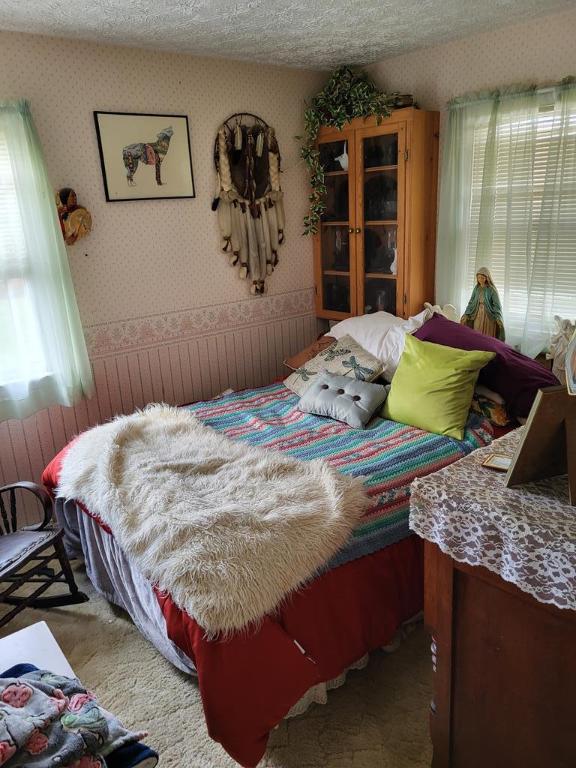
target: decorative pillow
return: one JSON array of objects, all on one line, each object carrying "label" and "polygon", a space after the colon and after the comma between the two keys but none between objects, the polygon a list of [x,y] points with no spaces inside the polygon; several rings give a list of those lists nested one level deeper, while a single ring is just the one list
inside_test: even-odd
[{"label": "decorative pillow", "polygon": [[455,323],[435,314],[432,318],[416,331],[415,337],[423,341],[428,341],[463,350],[483,350],[495,353],[495,359],[480,372],[479,382],[502,396],[511,415],[517,417],[527,417],[539,389],[559,384],[553,373],[534,360],[525,356],[500,340],[485,335],[465,326]]},{"label": "decorative pillow", "polygon": [[385,418],[411,425],[426,431],[449,436],[462,440],[476,382],[480,369],[494,359],[494,353],[481,351],[467,352],[436,344],[420,341],[409,333],[405,339],[405,347],[382,413]]},{"label": "decorative pillow", "polygon": [[366,350],[385,363],[387,359],[387,352],[385,348],[385,343],[390,331],[401,328],[404,333],[414,331],[432,316],[432,311],[425,309],[421,313],[406,320],[383,311],[368,314],[361,316],[348,318],[334,325],[330,330],[329,335],[338,339],[346,335],[350,336]]},{"label": "decorative pillow", "polygon": [[497,404],[504,405],[505,401],[503,397],[498,393],[481,384],[477,384],[475,388],[475,396],[480,396],[489,400]]},{"label": "decorative pillow", "polygon": [[318,375],[297,404],[301,411],[322,416],[326,416],[345,423],[354,428],[364,428],[376,410],[380,407],[387,397],[387,391],[384,386],[326,372]]},{"label": "decorative pillow", "polygon": [[284,364],[292,370],[294,371],[303,366],[323,350],[335,342],[335,338],[325,335],[324,335],[297,353],[285,359]]},{"label": "decorative pillow", "polygon": [[347,376],[353,379],[370,382],[379,376],[382,369],[382,364],[349,336],[345,336],[319,353],[312,359],[299,368],[284,380],[284,384],[297,394],[303,395],[318,374],[326,370],[333,373]]},{"label": "decorative pillow", "polygon": [[511,423],[511,419],[509,417],[504,404],[496,402],[490,398],[483,396],[476,390],[474,394],[471,406],[472,410],[486,417],[494,425],[504,427]]}]

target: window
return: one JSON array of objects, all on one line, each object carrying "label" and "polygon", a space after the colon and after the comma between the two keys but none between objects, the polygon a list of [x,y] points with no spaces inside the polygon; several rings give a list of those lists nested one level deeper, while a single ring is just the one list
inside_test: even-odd
[{"label": "window", "polygon": [[[450,299],[463,310],[475,283],[475,271],[482,266],[488,266],[501,297],[507,341],[534,356],[547,346],[555,315],[574,318],[576,314],[576,89],[572,84],[558,87],[511,94],[503,93],[461,105],[453,105],[451,112],[448,136],[458,147],[457,163],[444,163],[442,185],[452,186],[452,193],[460,197],[459,205],[452,205],[452,222],[448,221],[446,190],[442,190],[439,229],[439,286],[451,285],[445,268],[453,270]],[[447,257],[448,241],[457,252]],[[446,145],[445,151],[450,156],[455,148]],[[446,234],[449,228],[458,229],[458,233]],[[463,261],[461,266],[455,263],[458,254]]]},{"label": "window", "polygon": [[83,394],[91,394],[92,379],[65,251],[54,204],[52,191],[48,182],[40,145],[33,126],[28,106],[25,102],[0,103],[0,419],[26,416],[41,408],[58,403],[70,405]]},{"label": "window", "polygon": [[13,385],[24,380],[29,381],[42,378],[48,373],[48,365],[43,351],[42,337],[31,288],[31,277],[32,267],[24,236],[24,226],[19,209],[14,177],[5,136],[0,131],[0,252],[2,256],[2,276],[0,284],[0,326],[2,330],[2,344],[0,348],[0,383]]}]

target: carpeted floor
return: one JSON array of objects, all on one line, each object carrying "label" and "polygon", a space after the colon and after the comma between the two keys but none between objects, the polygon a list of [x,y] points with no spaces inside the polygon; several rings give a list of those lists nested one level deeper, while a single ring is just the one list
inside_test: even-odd
[{"label": "carpeted floor", "polygon": [[[194,682],[171,666],[136,630],[127,616],[96,595],[82,573],[77,571],[79,584],[92,598],[87,604],[45,612],[25,610],[3,630],[5,634],[39,620],[46,620],[79,678],[96,693],[103,705],[118,715],[126,726],[149,731],[148,743],[161,754],[161,768],[232,768],[237,765],[207,734],[198,690]],[[261,768],[429,768],[431,759],[431,749],[428,737],[428,711],[430,696],[430,673],[429,642],[421,625],[394,654],[374,653],[366,669],[350,672],[345,686],[330,692],[327,706],[313,706],[303,716],[283,722],[272,735]]]}]

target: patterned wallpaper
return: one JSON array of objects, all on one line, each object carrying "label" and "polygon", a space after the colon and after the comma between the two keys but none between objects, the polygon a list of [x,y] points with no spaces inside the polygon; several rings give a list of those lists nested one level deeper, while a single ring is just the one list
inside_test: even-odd
[{"label": "patterned wallpaper", "polygon": [[576,75],[576,59],[574,41],[576,26],[576,7],[569,11],[542,17],[520,24],[513,25],[381,61],[369,68],[379,85],[403,93],[413,93],[422,108],[444,110],[447,100],[467,92],[516,83],[535,82],[542,83],[558,80],[569,74]]},{"label": "patterned wallpaper", "polygon": [[[280,266],[268,282],[269,296],[303,291],[301,300],[306,302],[313,284],[311,242],[301,237],[301,220],[306,204],[306,182],[293,137],[300,132],[304,99],[316,91],[326,77],[322,73],[163,53],[11,33],[0,33],[0,97],[29,97],[55,187],[71,184],[94,217],[94,232],[68,251],[82,317],[90,341],[111,335],[110,324],[124,324],[140,319],[149,326],[151,317],[168,327],[177,313],[197,321],[199,308],[248,307],[261,299],[249,297],[247,284],[242,282],[219,251],[216,215],[209,210],[215,182],[212,160],[212,145],[217,124],[232,111],[247,109],[259,113],[276,127],[283,157],[287,220],[287,241],[280,251]],[[442,109],[448,98],[470,90],[519,81],[556,79],[576,69],[572,31],[576,25],[576,9],[381,61],[371,68],[377,80],[390,89],[413,92],[422,107]],[[189,114],[193,163],[197,197],[193,200],[105,203],[92,113],[94,109]]]},{"label": "patterned wallpaper", "polygon": [[[21,421],[0,422],[0,485],[24,478],[38,480],[43,467],[68,440],[90,426],[155,400],[177,404],[208,398],[230,386],[236,389],[266,384],[285,373],[283,360],[309,344],[317,335],[313,296],[312,243],[300,235],[307,199],[307,181],[294,136],[301,132],[304,100],[316,91],[326,75],[306,71],[100,45],[20,34],[0,33],[0,99],[29,98],[54,187],[72,186],[93,216],[94,232],[68,251],[78,302],[94,370],[96,393],[90,400],[81,400],[73,409],[54,406]],[[283,158],[287,241],[279,251],[280,265],[268,281],[268,294],[255,298],[219,249],[218,217],[209,209],[214,192],[213,144],[217,127],[230,113],[254,111],[275,127]],[[189,116],[196,199],[105,203],[92,110],[185,114]]]},{"label": "patterned wallpaper", "polygon": [[[92,338],[97,325],[238,302],[251,301],[247,282],[242,282],[219,249],[216,215],[209,210],[214,191],[213,142],[218,124],[232,112],[246,110],[256,112],[276,128],[283,158],[287,240],[280,250],[280,264],[268,284],[270,296],[302,290],[308,295],[313,283],[311,242],[301,237],[301,221],[305,209],[307,189],[302,165],[298,161],[295,135],[300,134],[304,100],[314,92],[325,76],[313,72],[117,47],[110,47],[30,35],[0,33],[0,98],[25,97],[31,101],[34,118],[42,140],[54,187],[73,186],[81,203],[92,211],[94,228],[90,236],[68,250],[82,320]],[[105,203],[92,111],[96,109],[189,115],[196,199]]]}]

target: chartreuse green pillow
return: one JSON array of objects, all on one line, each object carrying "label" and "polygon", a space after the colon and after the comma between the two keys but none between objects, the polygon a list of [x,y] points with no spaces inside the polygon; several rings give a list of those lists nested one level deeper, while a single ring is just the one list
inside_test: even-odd
[{"label": "chartreuse green pillow", "polygon": [[382,413],[385,418],[416,427],[426,431],[459,439],[463,438],[475,386],[480,370],[494,358],[495,352],[465,351],[420,340],[407,333],[405,340],[405,346],[386,401]]}]

